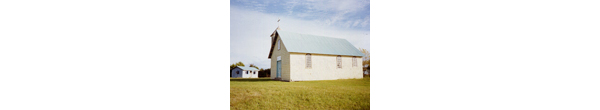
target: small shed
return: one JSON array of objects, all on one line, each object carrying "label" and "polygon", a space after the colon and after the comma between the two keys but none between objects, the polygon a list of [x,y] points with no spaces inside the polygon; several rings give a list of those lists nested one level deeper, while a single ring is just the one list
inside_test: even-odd
[{"label": "small shed", "polygon": [[251,67],[238,66],[233,69],[231,74],[232,78],[258,78],[258,72],[259,70],[255,68]]}]

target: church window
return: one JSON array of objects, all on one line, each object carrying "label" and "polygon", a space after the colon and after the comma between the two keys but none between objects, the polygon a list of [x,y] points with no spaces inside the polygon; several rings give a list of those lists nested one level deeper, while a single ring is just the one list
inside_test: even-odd
[{"label": "church window", "polygon": [[357,57],[355,55],[353,58],[353,67],[356,67],[357,65]]},{"label": "church window", "polygon": [[312,64],[311,59],[311,54],[307,53],[306,56],[306,68],[311,68],[312,66],[312,65],[311,62]]},{"label": "church window", "polygon": [[342,68],[342,60],[341,56],[338,55],[336,59],[337,59],[337,68]]}]

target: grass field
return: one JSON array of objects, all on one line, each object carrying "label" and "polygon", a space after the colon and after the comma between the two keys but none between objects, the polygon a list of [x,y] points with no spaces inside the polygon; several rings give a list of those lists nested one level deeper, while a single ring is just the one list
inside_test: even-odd
[{"label": "grass field", "polygon": [[315,81],[291,82],[274,81],[267,78],[255,78],[251,79],[233,78],[230,79],[230,109],[370,109],[370,78],[366,77],[362,79],[349,79],[337,80]]}]

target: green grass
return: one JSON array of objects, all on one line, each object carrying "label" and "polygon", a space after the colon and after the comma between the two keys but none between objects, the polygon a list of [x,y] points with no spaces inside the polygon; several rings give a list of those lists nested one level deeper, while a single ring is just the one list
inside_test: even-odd
[{"label": "green grass", "polygon": [[315,81],[289,82],[274,81],[267,78],[255,78],[251,79],[231,78],[230,81],[230,109],[370,109],[370,78],[366,77],[362,79],[345,79],[337,80]]}]

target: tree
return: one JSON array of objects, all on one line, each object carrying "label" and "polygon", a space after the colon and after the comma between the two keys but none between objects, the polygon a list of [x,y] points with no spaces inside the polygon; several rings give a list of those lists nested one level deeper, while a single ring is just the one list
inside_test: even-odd
[{"label": "tree", "polygon": [[367,68],[365,67],[370,67],[370,53],[369,51],[365,49],[359,48],[359,49],[365,56],[363,58],[363,67]]},{"label": "tree", "polygon": [[363,71],[370,71],[370,52],[368,50],[361,48],[358,49],[365,55],[363,58],[363,64],[362,62],[363,66]]},{"label": "tree", "polygon": [[270,74],[270,68],[264,69],[261,68],[259,71],[259,77],[270,77],[271,72]]},{"label": "tree", "polygon": [[257,69],[260,69],[258,67],[253,64],[249,64],[251,65],[248,67],[253,67]]},{"label": "tree", "polygon": [[237,66],[235,64],[231,64],[230,66],[230,70],[231,70]]},{"label": "tree", "polygon": [[230,65],[230,70],[231,70],[236,67],[239,66],[245,66],[241,61]]},{"label": "tree", "polygon": [[241,61],[235,64],[238,66],[245,66]]}]

